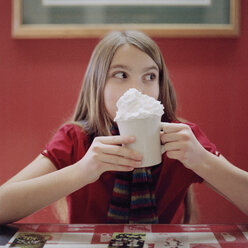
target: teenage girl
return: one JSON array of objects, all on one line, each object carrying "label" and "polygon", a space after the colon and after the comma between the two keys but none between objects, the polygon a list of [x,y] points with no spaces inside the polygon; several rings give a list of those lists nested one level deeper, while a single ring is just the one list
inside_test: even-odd
[{"label": "teenage girl", "polygon": [[[157,45],[143,33],[136,31],[116,32],[109,34],[99,42],[92,54],[83,82],[82,88],[72,121],[62,126],[37,158],[0,188],[0,223],[8,223],[16,221],[66,196],[68,207],[68,219],[70,223],[170,223],[184,198],[189,186],[193,183],[205,183],[219,192],[239,207],[243,212],[248,213],[248,196],[247,192],[248,178],[248,173],[239,169],[231,164],[218,153],[215,147],[195,124],[178,122],[176,115],[176,101],[175,94],[166,69],[162,55]],[[135,142],[135,137],[129,137],[120,136],[116,125],[113,120],[116,113],[116,103],[121,95],[130,88],[135,88],[143,93],[160,100],[166,109],[161,121],[167,122],[161,134],[161,142],[166,147],[162,163],[148,168],[140,168],[143,155],[120,145]]]}]

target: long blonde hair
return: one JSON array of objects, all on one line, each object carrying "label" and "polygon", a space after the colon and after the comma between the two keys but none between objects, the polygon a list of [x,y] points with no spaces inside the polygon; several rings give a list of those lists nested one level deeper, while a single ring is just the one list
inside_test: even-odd
[{"label": "long blonde hair", "polygon": [[79,122],[87,133],[95,136],[110,135],[110,128],[112,122],[106,110],[104,103],[104,96],[103,92],[108,71],[113,57],[117,49],[124,44],[131,44],[147,54],[152,58],[159,68],[159,99],[165,107],[165,113],[163,117],[163,121],[171,121],[176,119],[175,113],[176,109],[176,99],[174,90],[169,78],[162,54],[159,48],[153,40],[142,32],[136,31],[113,31],[105,36],[98,44],[95,48],[93,52],[86,71],[83,82],[77,105],[72,119],[75,122]]}]

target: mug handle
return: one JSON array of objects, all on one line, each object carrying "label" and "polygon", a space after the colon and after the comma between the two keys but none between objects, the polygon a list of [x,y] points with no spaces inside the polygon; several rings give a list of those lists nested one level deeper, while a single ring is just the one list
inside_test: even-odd
[{"label": "mug handle", "polygon": [[[165,153],[165,149],[164,145],[161,145],[161,154]],[[160,125],[160,130],[163,130],[163,125],[167,122],[161,122]]]}]

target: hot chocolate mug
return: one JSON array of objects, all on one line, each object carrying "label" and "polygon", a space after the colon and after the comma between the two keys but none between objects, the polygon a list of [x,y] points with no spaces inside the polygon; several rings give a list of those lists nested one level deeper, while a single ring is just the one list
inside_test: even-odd
[{"label": "hot chocolate mug", "polygon": [[160,116],[153,115],[147,118],[141,119],[134,119],[122,120],[116,121],[119,129],[120,135],[127,136],[135,136],[137,140],[133,143],[122,146],[130,148],[143,154],[143,158],[142,162],[141,167],[147,167],[156,165],[162,162],[162,154],[165,152],[164,147],[161,143],[160,136],[160,132],[164,123],[163,123]]}]

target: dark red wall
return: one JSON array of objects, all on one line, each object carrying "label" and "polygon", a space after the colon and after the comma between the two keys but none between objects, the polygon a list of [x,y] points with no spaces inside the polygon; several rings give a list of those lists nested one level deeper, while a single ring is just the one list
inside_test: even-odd
[{"label": "dark red wall", "polygon": [[[0,184],[16,173],[33,159],[42,149],[58,126],[70,116],[75,105],[82,78],[91,53],[97,41],[96,39],[67,39],[19,40],[11,38],[11,1],[0,1],[0,31],[0,153],[1,165]],[[247,110],[248,100],[248,17],[247,13],[248,1],[242,0],[241,33],[240,38],[214,39],[210,38],[188,39],[156,39],[162,50],[173,81],[176,89],[179,103],[179,114],[190,121],[198,123],[210,139],[229,160],[243,169],[248,170],[246,141],[248,136],[247,128],[248,120]],[[224,199],[201,185],[196,191],[201,213],[200,222],[209,223],[247,222],[248,218]],[[42,222],[57,221],[52,217],[49,207],[40,213],[26,219],[25,221]]]}]

